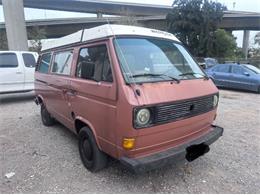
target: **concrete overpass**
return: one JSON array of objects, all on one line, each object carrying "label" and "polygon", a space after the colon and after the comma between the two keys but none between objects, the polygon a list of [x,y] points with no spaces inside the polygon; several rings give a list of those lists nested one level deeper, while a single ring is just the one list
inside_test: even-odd
[{"label": "concrete overpass", "polygon": [[[88,28],[102,24],[107,23],[107,18],[102,18],[102,14],[117,15],[129,16],[127,15],[135,16],[139,22],[145,26],[166,30],[166,23],[165,19],[167,14],[172,10],[171,6],[152,5],[131,3],[94,0],[23,0],[24,5],[25,7],[45,9],[92,13],[96,13],[98,17],[96,18],[77,18],[55,19],[28,21],[26,23],[27,29],[37,26],[45,28],[48,38],[55,38],[69,34],[83,28]],[[235,30],[244,30],[244,42],[243,44],[244,52],[247,53],[249,34],[249,30],[260,30],[260,13],[244,12],[228,11],[224,13],[224,18],[220,26],[220,27],[230,31]],[[16,4],[13,3],[16,1],[21,1],[21,0],[0,0],[1,5],[2,1],[6,4],[12,4],[11,8],[12,10],[9,12],[15,13],[18,8]],[[16,21],[14,18],[9,22],[13,23],[13,30],[8,32],[13,32],[16,28],[19,22],[22,23],[21,18],[16,17]],[[117,16],[108,18],[111,23],[114,23],[120,20]],[[4,24],[0,24],[0,30],[5,28]]]},{"label": "concrete overpass", "polygon": [[224,13],[223,20],[220,25],[221,28],[231,31],[236,30],[260,30],[260,13],[253,12],[235,11],[225,11]]},{"label": "concrete overpass", "polygon": [[[164,15],[171,11],[172,7],[170,6],[154,5],[138,3],[116,2],[112,1],[94,0],[23,0],[25,6],[23,7],[44,9],[53,10],[67,11],[85,13],[92,13],[96,14],[98,13],[112,15],[130,15],[139,16]],[[0,4],[2,4],[2,0],[0,0]]]},{"label": "concrete overpass", "polygon": [[[48,19],[32,20],[26,21],[27,30],[29,30],[36,26],[40,28],[45,28],[47,38],[57,38],[74,32],[83,28],[89,28],[103,24],[105,24],[109,21],[111,23],[116,23],[121,20],[120,17],[104,17],[99,18],[95,17],[86,17],[82,18],[74,18],[52,19]],[[229,11],[224,14],[223,20],[219,27],[225,29],[229,31],[238,30],[260,30],[260,14],[255,13],[241,12],[233,12]],[[160,29],[162,30],[166,30],[166,15],[160,15],[158,16],[140,16],[135,18],[140,24],[147,27]],[[0,22],[0,30],[5,30],[5,24]]]},{"label": "concrete overpass", "polygon": [[129,3],[108,1],[96,0],[0,0],[0,5],[3,4],[7,35],[8,41],[8,45],[9,49],[14,50],[20,49],[21,50],[26,50],[29,48],[26,46],[27,40],[25,26],[24,11],[23,7],[35,8],[56,10],[67,11],[79,12],[84,13],[96,13],[98,17],[102,17],[102,14],[117,15],[130,15],[139,16],[160,15],[164,15],[171,10],[171,6],[150,5],[144,4]]},{"label": "concrete overpass", "polygon": [[[31,30],[35,27],[43,28],[45,30],[47,39],[48,38],[58,38],[72,33],[78,30],[80,30],[84,28],[89,28],[104,24],[107,24],[108,22],[112,24],[114,23],[118,23],[121,19],[120,17],[109,17],[103,18],[89,17],[86,17],[82,18],[75,18],[53,19],[48,19],[30,20],[26,21],[27,32]],[[142,16],[134,18],[143,26],[164,30],[166,29],[166,16],[150,16],[140,17]],[[0,23],[0,31],[5,29],[5,23],[1,22],[3,23]]]}]

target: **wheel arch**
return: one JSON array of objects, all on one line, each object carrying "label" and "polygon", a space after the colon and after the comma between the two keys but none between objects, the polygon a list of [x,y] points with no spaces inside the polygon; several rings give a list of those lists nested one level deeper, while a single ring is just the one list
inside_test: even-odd
[{"label": "wheel arch", "polygon": [[44,98],[40,95],[36,95],[35,99],[35,103],[38,105],[44,104]]},{"label": "wheel arch", "polygon": [[86,127],[87,127],[91,130],[93,134],[97,144],[100,150],[102,150],[99,142],[97,134],[94,127],[90,122],[86,120],[81,117],[76,117],[75,120],[74,124],[76,133],[78,134],[81,128]]}]

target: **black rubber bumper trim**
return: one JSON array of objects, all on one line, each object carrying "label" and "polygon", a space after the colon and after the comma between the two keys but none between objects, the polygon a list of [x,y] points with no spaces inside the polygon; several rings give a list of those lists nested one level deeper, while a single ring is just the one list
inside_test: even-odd
[{"label": "black rubber bumper trim", "polygon": [[203,144],[209,145],[216,141],[219,137],[223,135],[223,133],[224,129],[218,126],[213,126],[212,124],[212,129],[207,134],[202,136],[197,139],[185,144],[169,149],[165,151],[161,152],[148,156],[140,158],[135,159],[133,158],[123,157],[119,159],[121,163],[127,167],[127,168],[136,173],[141,173],[150,170],[158,168],[171,164],[176,161],[185,159],[186,153],[186,148],[192,145]]}]

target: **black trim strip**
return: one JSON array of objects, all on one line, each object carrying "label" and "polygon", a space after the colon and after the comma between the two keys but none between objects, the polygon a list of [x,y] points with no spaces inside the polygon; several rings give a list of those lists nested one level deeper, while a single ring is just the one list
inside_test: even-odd
[{"label": "black trim strip", "polygon": [[40,82],[45,84],[49,84],[47,82],[39,79],[35,79],[35,81]]}]

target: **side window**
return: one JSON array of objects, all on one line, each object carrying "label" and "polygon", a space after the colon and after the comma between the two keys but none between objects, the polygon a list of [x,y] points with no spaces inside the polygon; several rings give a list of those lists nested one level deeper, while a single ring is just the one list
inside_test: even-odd
[{"label": "side window", "polygon": [[242,67],[238,66],[234,66],[232,67],[232,71],[234,74],[238,74],[243,75],[244,71],[245,72]]},{"label": "side window", "polygon": [[65,52],[61,52],[54,54],[54,58],[51,71],[53,73],[55,73],[63,75],[68,75],[70,74],[72,61],[73,53],[72,51],[63,51]]},{"label": "side window", "polygon": [[31,68],[35,67],[36,63],[35,59],[33,55],[29,53],[23,53],[22,55],[24,63],[26,67],[33,67]]},{"label": "side window", "polygon": [[50,65],[51,55],[50,53],[45,53],[47,54],[43,54],[41,57],[38,68],[38,71],[42,73],[48,73],[49,65]]},{"label": "side window", "polygon": [[108,55],[107,49],[105,45],[99,45],[101,46],[90,47],[81,49],[80,52],[78,60],[76,76],[80,78],[92,80],[99,82],[100,81],[113,82],[111,67]]},{"label": "side window", "polygon": [[17,57],[15,53],[1,53],[0,56],[0,68],[14,68],[18,67],[18,61]]},{"label": "side window", "polygon": [[213,69],[217,72],[228,73],[229,71],[230,66],[228,65],[219,65],[221,66],[217,66]]}]

